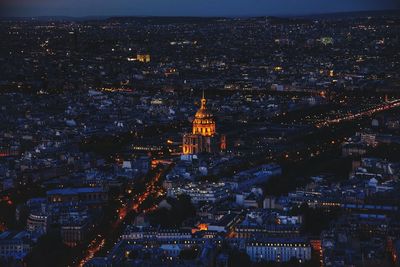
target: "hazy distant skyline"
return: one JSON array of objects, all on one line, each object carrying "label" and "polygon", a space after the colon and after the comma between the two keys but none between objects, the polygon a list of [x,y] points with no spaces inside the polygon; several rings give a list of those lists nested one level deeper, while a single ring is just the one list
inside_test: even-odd
[{"label": "hazy distant skyline", "polygon": [[265,15],[301,15],[325,13],[357,11],[373,10],[396,9],[400,9],[400,0],[1,0],[1,16],[74,16],[78,17],[83,16],[133,16],[242,16]]}]

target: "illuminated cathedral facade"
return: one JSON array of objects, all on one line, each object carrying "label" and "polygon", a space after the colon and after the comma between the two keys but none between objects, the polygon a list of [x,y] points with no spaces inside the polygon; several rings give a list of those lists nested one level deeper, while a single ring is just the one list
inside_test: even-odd
[{"label": "illuminated cathedral facade", "polygon": [[186,133],[183,138],[183,155],[189,155],[205,153],[214,153],[226,150],[226,145],[225,136],[217,134],[216,129],[216,124],[215,119],[213,115],[207,108],[207,101],[205,98],[203,92],[200,109],[196,113],[194,119],[192,123],[192,133]]}]

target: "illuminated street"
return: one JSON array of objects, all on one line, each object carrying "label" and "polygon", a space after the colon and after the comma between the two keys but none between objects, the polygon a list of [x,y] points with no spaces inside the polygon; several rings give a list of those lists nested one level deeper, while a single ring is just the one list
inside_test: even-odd
[{"label": "illuminated street", "polygon": [[348,114],[342,117],[328,120],[326,121],[320,122],[316,124],[316,127],[321,128],[319,127],[324,127],[329,126],[333,124],[337,124],[341,122],[354,120],[357,119],[362,118],[360,117],[370,116],[376,113],[386,111],[400,106],[400,100],[396,99],[391,101],[366,110],[361,111],[357,113],[352,114]]},{"label": "illuminated street", "polygon": [[[128,203],[121,209],[119,211],[118,215],[118,219],[112,224],[112,230],[108,234],[109,237],[115,238],[118,230],[121,225],[126,221],[126,217],[129,213],[133,212],[137,214],[144,212],[148,212],[153,210],[157,205],[147,208],[143,208],[143,204],[151,195],[156,197],[163,193],[162,188],[158,185],[161,179],[170,166],[159,167],[158,170],[153,176],[146,184],[146,190],[133,199]],[[102,237],[103,236],[99,235],[93,240],[89,243],[85,258],[80,261],[78,266],[81,267],[87,262],[95,256],[98,252],[102,250],[107,243],[113,241]]]}]

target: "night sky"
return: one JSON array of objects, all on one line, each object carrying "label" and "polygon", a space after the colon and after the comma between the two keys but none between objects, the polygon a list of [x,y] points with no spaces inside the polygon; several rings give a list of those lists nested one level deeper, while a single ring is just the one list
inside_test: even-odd
[{"label": "night sky", "polygon": [[244,16],[267,15],[297,15],[351,11],[394,9],[400,9],[400,0],[0,0],[1,6],[1,16],[107,16],[112,15],[123,16],[127,15],[150,16]]}]

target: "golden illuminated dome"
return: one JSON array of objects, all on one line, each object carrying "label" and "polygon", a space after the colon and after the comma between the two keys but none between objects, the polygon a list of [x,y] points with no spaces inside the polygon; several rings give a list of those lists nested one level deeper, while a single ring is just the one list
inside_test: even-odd
[{"label": "golden illuminated dome", "polygon": [[207,101],[205,100],[207,99],[203,98],[201,100],[201,105],[200,109],[196,112],[195,117],[195,119],[211,119],[213,118],[213,114],[210,112],[208,110],[206,106]]},{"label": "golden illuminated dome", "polygon": [[203,98],[201,100],[201,105],[200,109],[196,112],[195,117],[193,121],[193,134],[199,134],[205,136],[213,136],[215,133],[215,122],[213,114],[209,111],[208,110],[206,105],[207,101],[204,96],[204,92],[203,94]]}]

